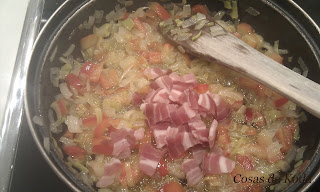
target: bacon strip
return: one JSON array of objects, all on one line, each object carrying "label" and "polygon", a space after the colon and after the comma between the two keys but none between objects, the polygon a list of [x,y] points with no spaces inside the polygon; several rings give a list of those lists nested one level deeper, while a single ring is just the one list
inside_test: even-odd
[{"label": "bacon strip", "polygon": [[161,151],[154,148],[151,144],[147,143],[141,147],[140,154],[139,166],[140,170],[146,174],[146,175],[151,176],[155,173],[157,166],[159,162],[163,156],[165,152],[166,151]]},{"label": "bacon strip", "polygon": [[192,186],[200,182],[200,181],[203,177],[204,176],[199,166],[198,162],[194,159],[185,159],[182,165],[182,170],[185,174],[187,179],[187,182],[189,186]]},{"label": "bacon strip", "polygon": [[216,174],[227,173],[231,173],[235,166],[235,162],[227,158],[220,154],[212,153],[206,153],[204,157],[203,166],[203,172],[205,175],[210,174]]},{"label": "bacon strip", "polygon": [[112,158],[109,163],[106,160],[104,167],[104,174],[96,184],[97,187],[100,188],[104,188],[112,184],[113,184],[114,181],[117,175],[117,174],[121,173],[119,171],[121,167],[121,163],[119,159]]},{"label": "bacon strip", "polygon": [[209,133],[209,139],[208,137],[209,141],[209,145],[210,149],[213,148],[215,142],[217,131],[218,122],[215,120],[213,120],[213,121],[210,128]]}]

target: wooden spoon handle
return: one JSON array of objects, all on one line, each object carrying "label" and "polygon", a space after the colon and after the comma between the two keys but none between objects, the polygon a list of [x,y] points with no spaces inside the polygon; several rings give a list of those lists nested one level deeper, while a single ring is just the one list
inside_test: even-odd
[{"label": "wooden spoon handle", "polygon": [[198,56],[203,57],[210,61],[222,63],[224,65],[256,80],[264,85],[285,96],[312,114],[319,118],[320,118],[320,85],[306,78],[299,74],[276,62],[248,45],[236,37],[229,33],[213,37],[209,33],[204,31],[202,35],[195,41],[179,41],[178,43],[185,47],[187,51]]}]

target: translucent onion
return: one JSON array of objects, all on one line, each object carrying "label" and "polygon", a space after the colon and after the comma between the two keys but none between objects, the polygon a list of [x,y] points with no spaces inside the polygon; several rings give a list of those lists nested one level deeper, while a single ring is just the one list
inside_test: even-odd
[{"label": "translucent onion", "polygon": [[42,126],[44,125],[44,121],[42,117],[40,116],[34,116],[32,119],[35,124]]},{"label": "translucent onion", "polygon": [[57,67],[52,67],[54,68],[50,68],[50,80],[54,87],[58,87],[59,85],[60,73],[60,69]]},{"label": "translucent onion", "polygon": [[70,139],[62,136],[59,140],[59,141],[67,146],[75,146],[76,145],[73,140]]},{"label": "translucent onion", "polygon": [[71,116],[67,116],[67,118],[65,122],[65,124],[68,126],[68,130],[72,133],[81,133],[83,132],[80,126],[81,125],[81,121],[78,117],[74,116],[73,116],[69,115]]},{"label": "translucent onion", "polygon": [[295,159],[296,162],[300,161],[303,157],[303,155],[307,147],[308,146],[303,146],[297,149],[297,153]]},{"label": "translucent onion", "polygon": [[305,77],[309,76],[308,75],[308,68],[306,64],[304,62],[300,56],[298,59],[298,63],[300,66],[303,72],[302,75]]},{"label": "translucent onion", "polygon": [[113,21],[115,16],[115,11],[114,10],[112,11],[105,16],[106,21],[109,22]]},{"label": "translucent onion", "polygon": [[61,94],[67,99],[69,99],[72,95],[72,93],[69,89],[66,83],[61,83],[59,86]]}]

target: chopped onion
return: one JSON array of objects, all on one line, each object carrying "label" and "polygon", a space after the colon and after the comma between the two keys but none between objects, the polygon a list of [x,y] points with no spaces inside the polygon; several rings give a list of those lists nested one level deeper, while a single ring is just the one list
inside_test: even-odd
[{"label": "chopped onion", "polygon": [[289,165],[295,158],[297,153],[297,148],[294,146],[287,154],[284,159]]},{"label": "chopped onion", "polygon": [[300,56],[298,59],[298,63],[300,66],[303,72],[302,75],[305,77],[307,77],[308,73],[308,68],[306,64],[304,62]]},{"label": "chopped onion", "polygon": [[195,27],[194,29],[197,30],[201,30],[207,22],[207,20],[201,20]]},{"label": "chopped onion", "polygon": [[121,8],[120,10],[116,11],[115,16],[114,14],[114,19],[112,19],[116,21],[122,19],[125,14],[127,11],[125,7]]},{"label": "chopped onion", "polygon": [[63,53],[62,56],[66,57],[70,56],[73,52],[75,48],[75,45],[73,44],[71,44],[67,50],[65,50],[67,51]]},{"label": "chopped onion", "polygon": [[248,7],[245,11],[249,13],[249,14],[253,16],[257,16],[261,13],[252,7]]},{"label": "chopped onion", "polygon": [[184,17],[187,17],[191,15],[191,7],[188,3],[188,5],[184,5],[183,8],[182,14],[183,12],[182,16]]},{"label": "chopped onion", "polygon": [[95,11],[93,15],[95,18],[95,23],[101,23],[103,17],[104,11],[102,10],[95,10]]},{"label": "chopped onion", "polygon": [[221,20],[224,16],[226,12],[222,10],[220,11],[218,11],[213,17],[213,19],[214,21]]},{"label": "chopped onion", "polygon": [[278,49],[278,53],[281,55],[288,54],[290,52],[288,50],[284,49]]},{"label": "chopped onion", "polygon": [[205,15],[201,13],[197,13],[196,16],[196,21],[198,22],[202,20],[205,20],[206,18],[206,16]]},{"label": "chopped onion", "polygon": [[176,36],[178,41],[184,41],[190,39],[188,38],[192,36],[192,33],[181,33]]},{"label": "chopped onion", "polygon": [[189,19],[184,20],[182,24],[182,28],[187,28],[196,24],[197,22],[196,17],[192,16],[194,17],[190,17]]},{"label": "chopped onion", "polygon": [[85,29],[91,29],[95,21],[95,17],[93,16],[89,16],[88,21],[84,21],[83,26]]},{"label": "chopped onion", "polygon": [[217,25],[210,27],[210,33],[213,37],[226,34],[224,30],[221,26]]},{"label": "chopped onion", "polygon": [[49,137],[44,137],[43,140],[43,144],[44,148],[48,154],[49,152],[50,154],[50,142]]},{"label": "chopped onion", "polygon": [[35,124],[42,126],[44,126],[44,121],[42,117],[40,116],[34,116],[32,119]]},{"label": "chopped onion", "polygon": [[273,49],[275,53],[280,53],[278,52],[279,44],[279,40],[277,40],[274,42],[274,46]]},{"label": "chopped onion", "polygon": [[69,89],[66,83],[61,83],[59,86],[61,94],[67,99],[69,99],[72,95],[72,93]]},{"label": "chopped onion", "polygon": [[114,10],[112,11],[105,16],[106,21],[109,22],[113,21],[115,16],[115,11]]},{"label": "chopped onion", "polygon": [[50,80],[54,87],[58,87],[59,85],[60,73],[60,69],[57,67],[52,67],[54,68],[50,68]]},{"label": "chopped onion", "polygon": [[131,0],[129,1],[125,1],[124,4],[125,7],[128,7],[133,5],[133,1]]},{"label": "chopped onion", "polygon": [[49,60],[51,63],[54,59],[56,55],[58,48],[56,45],[49,59]]},{"label": "chopped onion", "polygon": [[295,67],[291,70],[299,74],[301,74],[301,70],[299,68]]},{"label": "chopped onion", "polygon": [[70,115],[71,116],[67,116],[67,118],[65,122],[65,123],[68,127],[68,130],[72,133],[81,133],[82,131],[81,126],[80,128],[81,121],[78,117]]},{"label": "chopped onion", "polygon": [[59,141],[67,146],[72,146],[76,145],[73,140],[70,139],[63,136],[59,139]]},{"label": "chopped onion", "polygon": [[303,110],[299,115],[299,122],[306,122],[308,120],[305,112]]},{"label": "chopped onion", "polygon": [[297,153],[295,159],[296,162],[300,161],[303,157],[303,155],[307,147],[308,146],[303,146],[297,149]]}]

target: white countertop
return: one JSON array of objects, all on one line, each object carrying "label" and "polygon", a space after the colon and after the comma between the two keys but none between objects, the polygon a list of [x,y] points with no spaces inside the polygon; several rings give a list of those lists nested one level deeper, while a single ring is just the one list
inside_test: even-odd
[{"label": "white countertop", "polygon": [[12,74],[15,63],[18,47],[20,40],[21,33],[28,4],[28,0],[20,0],[16,1],[12,0],[0,0],[1,4],[0,9],[0,21],[1,25],[0,30],[0,40],[1,44],[0,53],[0,88],[0,124],[2,121],[5,107]]}]

